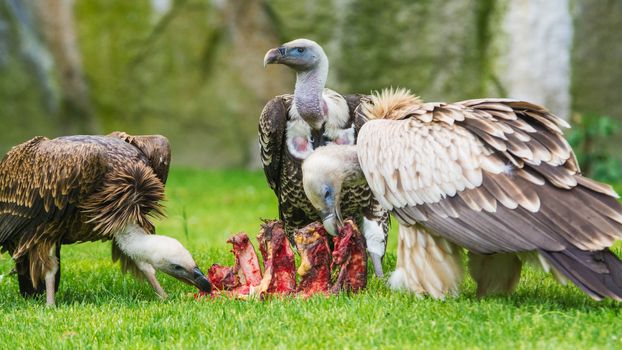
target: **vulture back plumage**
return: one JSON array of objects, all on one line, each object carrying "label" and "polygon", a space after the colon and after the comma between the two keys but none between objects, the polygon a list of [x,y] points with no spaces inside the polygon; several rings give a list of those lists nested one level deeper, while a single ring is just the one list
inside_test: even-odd
[{"label": "vulture back plumage", "polygon": [[[478,281],[488,283],[492,273],[507,273],[508,291],[514,288],[518,279],[509,275],[521,273],[518,261],[505,258],[503,253],[537,252],[543,257],[542,261],[551,266],[595,299],[610,298],[622,300],[622,262],[608,249],[616,240],[622,238],[622,206],[615,191],[609,186],[584,177],[581,173],[575,156],[562,131],[568,124],[542,107],[528,102],[508,99],[479,99],[450,103],[424,103],[402,90],[373,97],[363,108],[367,119],[374,119],[361,128],[358,150],[360,165],[372,190],[384,207],[393,211],[402,225],[423,227],[429,232],[469,249],[474,264],[486,256],[498,254],[498,264],[506,262],[507,271],[501,271],[492,258],[489,265],[471,266],[471,271]],[[486,288],[480,283],[479,294],[486,294]]]},{"label": "vulture back plumage", "polygon": [[[59,254],[52,254],[51,249],[59,253],[61,244],[112,239],[114,234],[130,223],[135,223],[149,232],[155,231],[149,217],[163,214],[159,203],[164,197],[164,184],[167,178],[170,161],[170,149],[167,139],[161,136],[132,136],[118,131],[107,136],[70,136],[51,139],[36,137],[11,149],[0,163],[0,246],[12,256],[16,263],[21,292],[26,295],[40,292],[43,275],[59,258]],[[124,266],[131,265],[131,260],[117,253],[124,261]]]}]

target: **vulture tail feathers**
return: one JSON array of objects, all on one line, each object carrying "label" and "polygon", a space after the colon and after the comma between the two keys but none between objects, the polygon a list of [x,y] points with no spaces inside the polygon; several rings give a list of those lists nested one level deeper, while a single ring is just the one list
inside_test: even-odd
[{"label": "vulture tail feathers", "polygon": [[570,247],[561,251],[552,251],[540,250],[540,252],[551,264],[554,267],[563,274],[582,290],[595,300],[601,300],[608,297],[618,301],[622,301],[622,261],[613,253],[608,248],[598,251],[587,251],[574,247]]}]

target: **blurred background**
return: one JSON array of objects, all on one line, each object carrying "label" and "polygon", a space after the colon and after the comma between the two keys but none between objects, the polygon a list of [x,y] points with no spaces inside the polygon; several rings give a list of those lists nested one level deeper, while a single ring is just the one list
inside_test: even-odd
[{"label": "blurred background", "polygon": [[359,0],[38,0],[0,0],[0,153],[36,135],[54,136],[79,133],[107,133],[117,129],[136,134],[164,133],[173,143],[173,165],[215,168],[255,168],[259,167],[256,137],[257,120],[263,105],[273,96],[293,91],[294,73],[281,66],[262,67],[263,56],[268,49],[300,36],[314,39],[323,46],[331,62],[328,86],[344,93],[365,93],[388,86],[406,86],[427,100],[453,101],[486,96],[519,97],[543,104],[574,124],[569,136],[587,173],[606,181],[620,179],[620,139],[617,126],[622,120],[622,0],[405,0],[383,1]]}]

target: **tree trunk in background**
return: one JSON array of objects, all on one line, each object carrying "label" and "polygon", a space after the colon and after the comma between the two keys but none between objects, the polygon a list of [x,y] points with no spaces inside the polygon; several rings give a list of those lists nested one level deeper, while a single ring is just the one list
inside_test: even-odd
[{"label": "tree trunk in background", "polygon": [[40,23],[41,32],[44,34],[49,48],[52,53],[58,72],[62,95],[61,100],[60,119],[62,124],[61,129],[64,134],[85,133],[96,133],[99,129],[91,108],[88,89],[83,73],[80,52],[78,45],[73,14],[73,0],[38,1],[32,0],[33,9]]},{"label": "tree trunk in background", "polygon": [[571,98],[571,55],[573,32],[573,25],[569,7],[569,0],[508,0],[501,26],[503,32],[499,41],[500,45],[497,74],[509,98],[523,99],[544,105],[554,113],[567,120],[570,116]]}]

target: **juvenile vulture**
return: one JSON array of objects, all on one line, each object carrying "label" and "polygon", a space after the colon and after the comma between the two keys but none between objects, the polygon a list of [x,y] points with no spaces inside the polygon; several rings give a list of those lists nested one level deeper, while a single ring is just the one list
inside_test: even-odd
[{"label": "juvenile vulture", "polygon": [[159,296],[165,298],[166,294],[156,279],[155,271],[159,270],[203,290],[210,290],[210,283],[197,266],[189,252],[176,240],[169,237],[149,234],[155,232],[148,216],[163,214],[159,203],[163,198],[170,160],[170,150],[167,138],[160,136],[135,136],[117,132],[106,136],[68,136],[50,140],[44,137],[36,137],[11,149],[0,163],[0,247],[11,255],[16,263],[20,292],[25,296],[42,293],[45,286],[47,304],[54,304],[60,276],[60,245],[90,241],[113,240],[112,248],[113,260],[121,260],[122,268],[147,279]]},{"label": "juvenile vulture", "polygon": [[582,176],[571,148],[563,137],[562,128],[569,125],[537,104],[507,99],[479,99],[453,103],[425,103],[404,90],[383,92],[362,103],[360,111],[369,121],[360,128],[357,146],[326,147],[313,153],[303,164],[304,189],[317,210],[338,212],[340,208],[333,206],[341,194],[341,188],[351,183],[366,182],[383,207],[395,214],[399,222],[399,236],[397,270],[390,278],[391,285],[440,298],[457,290],[462,274],[460,260],[461,246],[469,250],[469,269],[478,285],[478,295],[512,292],[519,280],[522,263],[517,253],[536,252],[541,261],[561,277],[567,278],[594,299],[622,299],[622,263],[608,248],[622,236],[622,207],[614,190],[609,186]]},{"label": "juvenile vulture", "polygon": [[[283,64],[296,71],[296,82],[294,94],[278,96],[267,103],[262,112],[259,123],[259,137],[263,167],[266,177],[278,200],[280,219],[284,221],[288,233],[291,238],[295,230],[321,218],[325,220],[336,220],[327,212],[317,212],[305,196],[302,184],[301,164],[315,149],[326,144],[350,145],[354,144],[358,125],[353,112],[360,102],[361,95],[351,95],[343,96],[332,90],[324,88],[327,79],[329,64],[328,59],[322,48],[313,41],[305,39],[297,39],[270,50],[265,55],[264,64]],[[367,247],[377,275],[382,276],[381,260],[385,253],[389,219],[388,212],[381,208],[366,186],[349,186],[343,190],[344,204],[342,208],[344,216],[356,218],[367,240]]]}]

